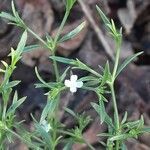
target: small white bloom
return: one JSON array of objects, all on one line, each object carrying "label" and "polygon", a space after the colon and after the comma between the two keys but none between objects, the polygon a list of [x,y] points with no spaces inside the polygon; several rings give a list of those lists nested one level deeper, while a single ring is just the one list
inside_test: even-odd
[{"label": "small white bloom", "polygon": [[43,120],[41,124],[42,128],[47,132],[49,132],[50,128],[51,130],[52,128],[49,123],[45,120]]},{"label": "small white bloom", "polygon": [[77,88],[81,88],[83,86],[83,82],[81,81],[77,81],[78,77],[77,75],[71,75],[70,80],[65,80],[65,83],[64,83],[66,87],[69,87],[71,92],[73,93],[77,91]]}]

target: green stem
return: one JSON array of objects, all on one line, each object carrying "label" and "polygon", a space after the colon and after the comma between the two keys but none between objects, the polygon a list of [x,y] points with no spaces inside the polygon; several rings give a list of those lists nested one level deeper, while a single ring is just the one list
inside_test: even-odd
[{"label": "green stem", "polygon": [[27,26],[27,31],[30,33],[42,43],[45,44],[43,45],[47,47],[47,43],[40,37],[29,28]]},{"label": "green stem", "polygon": [[[61,33],[61,32],[63,29],[69,14],[70,13],[66,11],[66,12],[63,19],[61,24],[55,37],[54,42],[54,46],[52,52],[53,52],[53,56],[55,56],[56,49],[57,45],[57,42]],[[56,80],[58,83],[59,79],[59,75],[58,66],[56,60],[53,60],[53,64],[56,77]]]},{"label": "green stem", "polygon": [[[120,39],[116,38],[115,43],[116,41],[116,52],[115,63],[112,75],[112,80],[110,84],[109,84],[111,91],[113,103],[114,111],[114,119],[116,131],[116,135],[119,131],[120,125],[119,119],[119,115],[117,105],[115,92],[114,88],[114,84],[115,80],[118,67],[119,64],[120,52],[121,43],[122,39]],[[119,141],[116,141],[115,148],[115,150],[119,150]]]},{"label": "green stem", "polygon": [[[56,82],[59,82],[59,77],[60,79],[59,74],[58,66],[56,60],[53,60],[53,64],[56,78]],[[53,56],[55,56],[55,53],[53,53]]]},{"label": "green stem", "polygon": [[120,55],[120,43],[118,43],[117,45],[116,52],[117,50],[116,55],[115,59],[116,57],[115,62],[115,63],[112,76],[112,82],[114,82],[116,75],[116,74],[118,67]]},{"label": "green stem", "polygon": [[4,102],[3,110],[2,119],[4,122],[6,115],[7,105],[8,104]]},{"label": "green stem", "polygon": [[[52,50],[52,55],[55,56],[57,45],[58,40],[63,29],[68,17],[70,12],[68,11],[66,11],[63,19],[57,33],[54,40],[54,46]],[[53,60],[53,64],[56,77],[56,81],[59,82],[60,78],[58,67],[56,60]],[[60,96],[59,94],[57,98],[58,104],[56,108],[56,113],[58,110]]]},{"label": "green stem", "polygon": [[[117,131],[118,132],[120,127],[119,118],[118,110],[117,106],[115,93],[114,89],[114,85],[113,84],[111,85],[110,86],[112,96],[114,111],[114,119],[115,123],[116,133],[117,135]],[[119,150],[119,141],[116,141],[115,150]]]},{"label": "green stem", "polygon": [[63,19],[57,33],[54,40],[54,49],[56,52],[56,48],[55,47],[57,46],[57,42],[62,31],[66,22],[70,12],[66,11]]},{"label": "green stem", "polygon": [[114,110],[116,119],[116,128],[119,129],[119,117],[118,110],[117,106],[115,93],[114,89],[114,85],[110,85],[110,86],[112,97]]}]

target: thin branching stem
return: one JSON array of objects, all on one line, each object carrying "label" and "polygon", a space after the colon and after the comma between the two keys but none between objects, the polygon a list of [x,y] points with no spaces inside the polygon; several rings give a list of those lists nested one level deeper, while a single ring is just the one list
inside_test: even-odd
[{"label": "thin branching stem", "polygon": [[[116,133],[117,133],[120,127],[119,118],[118,109],[116,99],[114,88],[114,85],[110,85],[110,87],[112,96],[114,111],[114,119],[115,123]],[[119,143],[120,142],[116,141],[115,150],[119,150]]]},{"label": "thin branching stem", "polygon": [[54,40],[54,51],[56,51],[56,48],[58,40],[63,29],[69,15],[70,11],[66,11],[66,12],[63,19],[61,24],[58,30]]},{"label": "thin branching stem", "polygon": [[[119,119],[118,106],[117,108],[116,96],[114,88],[114,84],[115,80],[118,67],[119,64],[120,52],[121,38],[120,40],[116,40],[116,54],[114,67],[112,77],[112,82],[110,84],[110,88],[113,102],[114,112],[114,119],[116,131],[116,135],[119,131],[120,125]],[[115,150],[119,150],[119,141],[116,141]]]},{"label": "thin branching stem", "polygon": [[45,46],[47,47],[47,43],[39,36],[29,28],[28,29],[28,26],[26,30],[30,33],[36,38]]}]

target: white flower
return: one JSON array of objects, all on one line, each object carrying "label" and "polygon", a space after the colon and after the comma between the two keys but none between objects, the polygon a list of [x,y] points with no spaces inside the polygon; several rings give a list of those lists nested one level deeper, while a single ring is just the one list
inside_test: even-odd
[{"label": "white flower", "polygon": [[49,123],[45,120],[44,119],[41,123],[42,128],[47,132],[49,132],[50,128],[51,130],[52,128]]},{"label": "white flower", "polygon": [[73,93],[77,91],[77,88],[81,88],[83,86],[83,82],[81,81],[77,81],[78,77],[77,75],[71,75],[70,80],[65,80],[64,84],[65,84],[66,87],[69,87],[71,92]]}]

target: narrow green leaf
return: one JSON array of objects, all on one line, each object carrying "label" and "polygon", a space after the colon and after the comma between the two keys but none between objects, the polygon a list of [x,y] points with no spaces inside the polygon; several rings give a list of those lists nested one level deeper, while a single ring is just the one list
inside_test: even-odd
[{"label": "narrow green leaf", "polygon": [[111,141],[111,142],[120,140],[122,140],[120,141],[125,140],[132,137],[130,134],[120,134],[122,135],[117,135],[110,138],[109,141]]},{"label": "narrow green leaf", "polygon": [[70,11],[76,1],[77,0],[66,0],[66,11]]},{"label": "narrow green leaf", "polygon": [[70,32],[62,37],[58,42],[61,43],[70,39],[74,38],[85,26],[86,22],[81,23],[80,25]]},{"label": "narrow green leaf", "polygon": [[108,133],[101,133],[96,136],[105,137],[110,137],[114,136]]},{"label": "narrow green leaf", "polygon": [[31,141],[29,141],[21,136],[17,134],[17,133],[12,130],[8,128],[6,128],[6,132],[7,131],[18,138],[19,139],[24,143],[26,144],[31,148],[38,150],[43,150],[40,148],[36,146],[38,145],[34,145]]},{"label": "narrow green leaf", "polygon": [[45,121],[45,117],[46,118],[48,114],[53,113],[57,105],[57,101],[55,100],[47,100],[47,103],[42,112],[40,120],[40,124],[44,119]]},{"label": "narrow green leaf", "polygon": [[[102,117],[103,117],[106,124],[112,128],[110,129],[114,129],[114,124],[113,126],[112,120],[107,114],[105,110],[103,110],[104,108],[103,109],[100,107],[101,106],[95,103],[91,103],[92,106],[96,111],[99,115],[101,119],[101,113],[101,111],[103,116]],[[102,113],[102,111],[103,111],[103,112]]]},{"label": "narrow green leaf", "polygon": [[6,73],[4,72],[6,71],[0,68],[0,72],[2,73]]},{"label": "narrow green leaf", "polygon": [[59,62],[67,64],[74,65],[76,64],[76,60],[65,58],[63,57],[53,56],[48,57],[53,60],[55,60]]},{"label": "narrow green leaf", "polygon": [[84,81],[82,82],[89,81],[96,81],[100,79],[93,76],[84,76],[86,77],[82,77],[77,81]]},{"label": "narrow green leaf", "polygon": [[72,110],[68,108],[65,108],[63,109],[74,117],[78,119],[76,115]]},{"label": "narrow green leaf", "polygon": [[63,74],[62,74],[60,78],[60,82],[64,82],[63,81],[65,78],[70,68],[70,66],[66,68]]},{"label": "narrow green leaf", "polygon": [[53,82],[46,82],[47,84],[46,85],[42,83],[37,83],[35,84],[36,88],[48,88],[46,87],[53,88],[58,87],[59,83]]},{"label": "narrow green leaf", "polygon": [[13,103],[12,101],[13,105],[16,101],[17,103],[18,98],[18,94],[16,90],[13,97]]},{"label": "narrow green leaf", "polygon": [[44,95],[48,95],[48,97],[51,101],[51,99],[56,99],[56,98],[62,89],[61,87],[57,87],[52,89],[50,91]]},{"label": "narrow green leaf", "polygon": [[35,126],[37,131],[41,136],[44,140],[49,148],[50,149],[52,149],[51,142],[50,141],[52,140],[50,134],[45,131],[41,126],[40,124],[36,123],[35,122]]},{"label": "narrow green leaf", "polygon": [[13,81],[9,82],[6,86],[6,90],[7,89],[14,87],[20,83],[22,81],[19,81],[15,80],[17,81]]},{"label": "narrow green leaf", "polygon": [[124,115],[124,116],[121,122],[121,124],[124,124],[125,123],[127,119],[127,115],[128,115],[126,111]]},{"label": "narrow green leaf", "polygon": [[26,29],[22,35],[21,39],[17,47],[17,51],[19,52],[20,55],[23,51],[26,43],[27,37],[27,32]]},{"label": "narrow green leaf", "polygon": [[17,26],[24,25],[24,24],[23,20],[19,17],[18,11],[17,13],[14,3],[14,1],[12,0],[11,5],[13,14],[16,20],[16,24]]},{"label": "narrow green leaf", "polygon": [[52,44],[54,42],[52,37],[48,34],[46,34],[46,39],[49,44]]},{"label": "narrow green leaf", "polygon": [[111,79],[111,75],[110,70],[109,63],[108,60],[105,66],[104,72],[102,77],[101,84],[100,86],[104,86],[107,82],[108,81]]},{"label": "narrow green leaf", "polygon": [[106,16],[96,4],[96,8],[103,21],[105,24],[106,26],[106,24],[110,24],[110,22],[108,18]]},{"label": "narrow green leaf", "polygon": [[143,54],[143,52],[139,52],[127,58],[121,65],[118,69],[116,74],[116,78],[117,77],[125,67],[137,57],[142,54]]},{"label": "narrow green leaf", "polygon": [[102,141],[98,141],[103,147],[107,147],[107,144],[106,143]]},{"label": "narrow green leaf", "polygon": [[38,67],[35,67],[35,71],[36,75],[40,82],[44,84],[46,87],[51,88],[51,86],[45,82],[39,74],[37,68]]},{"label": "narrow green leaf", "polygon": [[100,116],[101,124],[104,122],[106,115],[106,114],[103,101],[101,99],[99,102],[99,105],[95,103],[91,103],[92,106]]},{"label": "narrow green leaf", "polygon": [[12,0],[11,3],[12,11],[15,17],[17,17],[16,13],[16,9],[14,3],[14,1]]},{"label": "narrow green leaf", "polygon": [[92,90],[96,90],[92,87],[94,86],[95,88],[100,84],[100,80],[96,79],[98,80],[95,80],[91,81],[93,80],[85,82],[83,87],[90,87],[94,89]]},{"label": "narrow green leaf", "polygon": [[24,97],[20,99],[12,104],[7,111],[6,117],[7,116],[8,116],[15,113],[15,110],[25,101],[26,97]]},{"label": "narrow green leaf", "polygon": [[75,68],[85,70],[93,74],[98,77],[101,77],[101,75],[91,68],[84,63],[82,62],[78,59],[76,59],[76,63],[74,64],[78,67],[73,67]]},{"label": "narrow green leaf", "polygon": [[108,100],[102,95],[101,94],[101,98],[104,102],[108,102]]},{"label": "narrow green leaf", "polygon": [[38,49],[36,48],[40,48],[40,45],[34,44],[36,45],[25,46],[23,50],[23,52],[28,52]]},{"label": "narrow green leaf", "polygon": [[7,19],[14,22],[16,21],[16,18],[14,17],[10,14],[5,12],[1,12],[0,15],[0,17]]},{"label": "narrow green leaf", "polygon": [[117,35],[117,32],[115,24],[112,18],[111,20],[111,25],[114,35]]},{"label": "narrow green leaf", "polygon": [[139,125],[143,124],[143,121],[141,120],[135,120],[137,121],[128,122],[123,125],[123,127],[128,127],[126,128],[131,129],[139,127]]}]

